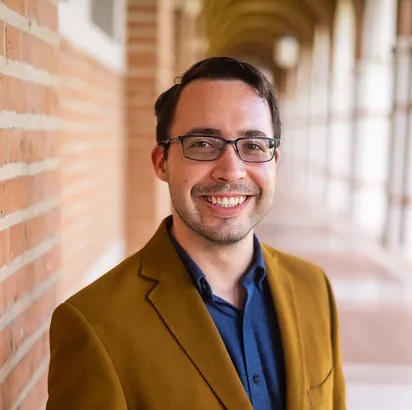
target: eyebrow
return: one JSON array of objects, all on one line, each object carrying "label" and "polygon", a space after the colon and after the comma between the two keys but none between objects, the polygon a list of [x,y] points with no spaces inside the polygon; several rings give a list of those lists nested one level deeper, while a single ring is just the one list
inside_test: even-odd
[{"label": "eyebrow", "polygon": [[263,132],[259,130],[251,129],[242,129],[244,130],[240,130],[236,133],[241,137],[267,137],[266,133]]},{"label": "eyebrow", "polygon": [[[197,127],[189,130],[186,134],[186,135],[195,134],[204,135],[217,136],[221,136],[222,134],[221,130],[215,128],[205,127]],[[236,132],[237,136],[242,137],[267,137],[266,133],[263,132],[259,130],[251,129],[243,129]]]},{"label": "eyebrow", "polygon": [[195,128],[193,128],[189,130],[186,134],[186,135],[195,134],[206,135],[215,136],[219,136],[222,134],[220,130],[215,128],[199,127]]}]

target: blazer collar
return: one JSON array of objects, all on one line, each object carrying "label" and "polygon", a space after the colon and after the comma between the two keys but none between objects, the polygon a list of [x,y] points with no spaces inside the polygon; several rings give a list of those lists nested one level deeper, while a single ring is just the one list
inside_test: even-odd
[{"label": "blazer collar", "polygon": [[286,388],[286,408],[290,410],[306,408],[305,395],[306,387],[303,348],[300,331],[298,317],[296,312],[295,299],[290,280],[290,275],[286,268],[279,263],[278,252],[264,245],[263,248],[263,253],[268,274],[268,280],[278,319],[282,343],[285,364]]},{"label": "blazer collar", "polygon": [[167,218],[162,223],[154,236],[142,250],[142,262],[141,275],[159,282],[148,295],[148,298],[171,332],[225,407],[232,409],[253,409],[231,359],[216,327],[201,297],[172,244],[166,230]]}]

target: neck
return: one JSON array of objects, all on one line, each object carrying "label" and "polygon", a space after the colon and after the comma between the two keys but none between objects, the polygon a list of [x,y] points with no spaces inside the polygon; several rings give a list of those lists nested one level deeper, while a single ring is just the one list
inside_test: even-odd
[{"label": "neck", "polygon": [[229,244],[224,244],[212,241],[202,236],[174,218],[172,229],[172,234],[179,243],[196,263],[205,275],[215,294],[233,304],[239,307],[243,304],[244,297],[243,292],[244,292],[239,283],[241,278],[249,267],[253,259],[254,248],[253,243],[253,231],[240,241]]}]

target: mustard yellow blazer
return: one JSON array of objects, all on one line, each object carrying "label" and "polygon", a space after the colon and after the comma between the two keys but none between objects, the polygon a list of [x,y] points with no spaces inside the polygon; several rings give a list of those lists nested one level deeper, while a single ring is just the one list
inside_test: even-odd
[{"label": "mustard yellow blazer", "polygon": [[[58,307],[53,314],[50,333],[51,355],[48,384],[49,395],[47,410],[98,410],[151,409],[205,410],[226,409],[234,410],[253,409],[224,344],[204,303],[169,239],[164,221],[154,236],[142,250],[127,259],[111,271]],[[314,409],[319,410],[345,410],[345,391],[335,303],[329,282],[320,268],[263,244],[263,252],[268,274],[268,279],[278,315],[286,369],[286,397],[288,410]]]}]

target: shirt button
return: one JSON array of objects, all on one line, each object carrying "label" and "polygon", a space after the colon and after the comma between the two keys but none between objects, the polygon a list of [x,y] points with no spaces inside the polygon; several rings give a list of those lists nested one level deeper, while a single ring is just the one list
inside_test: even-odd
[{"label": "shirt button", "polygon": [[202,294],[205,294],[207,290],[207,286],[204,279],[203,278],[200,282],[200,286]]},{"label": "shirt button", "polygon": [[255,384],[259,383],[260,379],[260,378],[256,373],[253,377],[253,381]]}]

